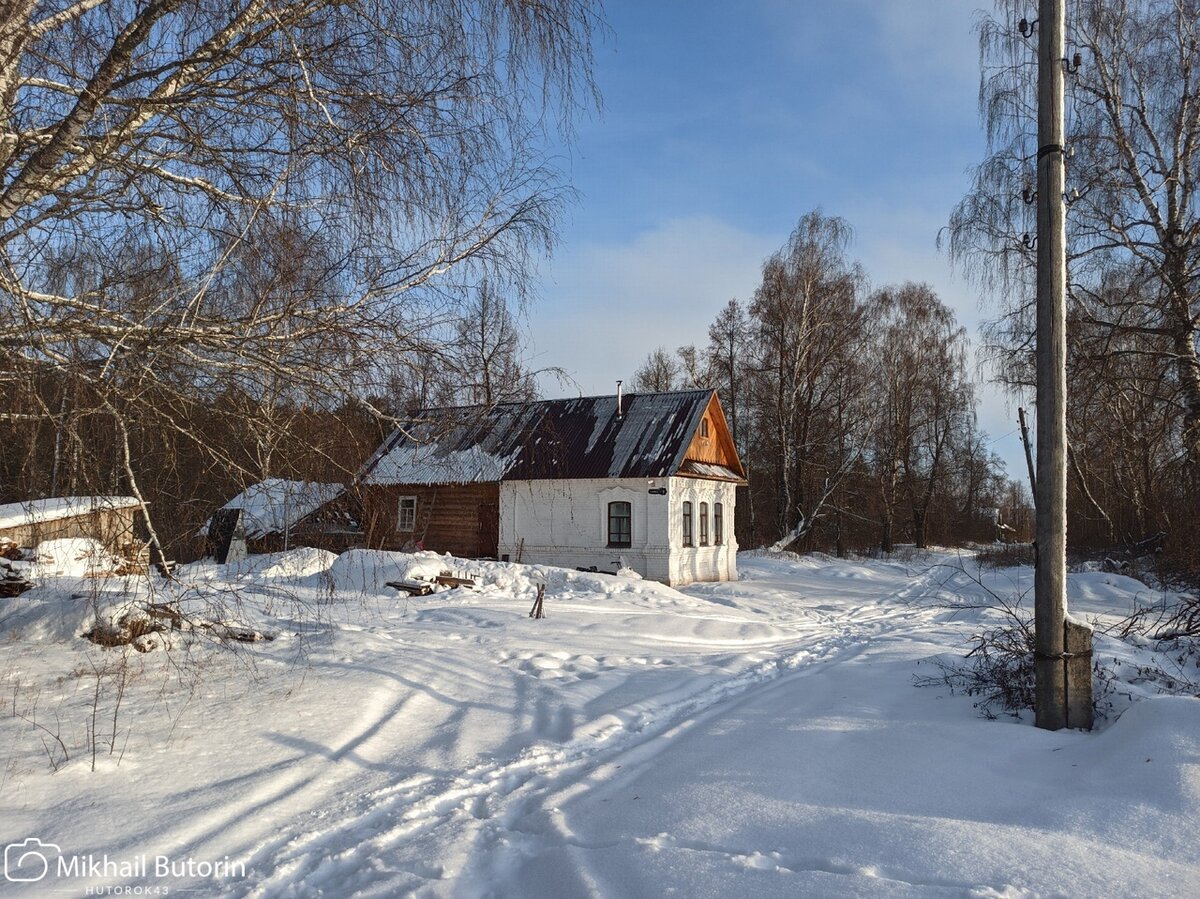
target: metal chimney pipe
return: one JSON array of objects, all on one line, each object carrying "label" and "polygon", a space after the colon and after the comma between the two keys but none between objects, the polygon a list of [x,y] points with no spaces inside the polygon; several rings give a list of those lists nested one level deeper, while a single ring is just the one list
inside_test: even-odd
[{"label": "metal chimney pipe", "polygon": [[618,379],[616,382],[617,388],[616,405],[617,417],[618,419],[623,417],[623,405],[622,380]]}]

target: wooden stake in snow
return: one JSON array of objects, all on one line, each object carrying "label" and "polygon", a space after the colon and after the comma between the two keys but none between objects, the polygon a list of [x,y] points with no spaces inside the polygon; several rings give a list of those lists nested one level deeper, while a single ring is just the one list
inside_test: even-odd
[{"label": "wooden stake in snow", "polygon": [[539,619],[546,617],[543,604],[544,602],[545,584],[539,583],[537,586],[537,596],[534,604],[529,614],[529,617]]}]

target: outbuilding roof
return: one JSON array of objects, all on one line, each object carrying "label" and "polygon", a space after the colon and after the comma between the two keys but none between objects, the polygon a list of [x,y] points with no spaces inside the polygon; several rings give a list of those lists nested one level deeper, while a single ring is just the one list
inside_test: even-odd
[{"label": "outbuilding roof", "polygon": [[71,518],[90,514],[95,512],[131,508],[140,506],[139,500],[133,497],[121,496],[68,496],[29,500],[0,505],[0,530]]},{"label": "outbuilding roof", "polygon": [[[276,533],[281,534],[323,505],[339,497],[346,490],[343,484],[328,484],[273,478],[269,478],[248,487],[224,505],[221,509],[242,509],[246,536],[253,540]],[[199,532],[199,536],[207,536],[207,522]]]},{"label": "outbuilding roof", "polygon": [[[715,392],[711,388],[657,393],[624,394],[618,416],[616,395],[422,410],[403,422],[364,465],[356,480],[365,485],[412,484],[445,484],[534,479],[637,478],[671,477],[681,470],[691,441]],[[740,479],[740,473],[724,469],[727,475]]]}]

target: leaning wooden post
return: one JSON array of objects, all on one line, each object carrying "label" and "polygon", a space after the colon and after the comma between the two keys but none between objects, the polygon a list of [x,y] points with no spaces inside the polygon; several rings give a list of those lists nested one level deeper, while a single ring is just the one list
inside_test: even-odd
[{"label": "leaning wooden post", "polygon": [[544,606],[544,602],[545,584],[539,583],[537,586],[537,595],[533,606],[528,616],[536,619],[541,619],[545,617]]},{"label": "leaning wooden post", "polygon": [[1031,493],[1036,507],[1036,499],[1037,493],[1035,469],[1026,418],[1025,409],[1018,407],[1018,417],[1024,451],[1026,460]]},{"label": "leaning wooden post", "polygon": [[1067,725],[1064,653],[1066,517],[1065,248],[1065,149],[1064,104],[1065,0],[1040,0],[1038,30],[1037,270],[1036,319],[1036,370],[1037,427],[1036,518],[1037,566],[1035,576],[1035,720],[1038,727],[1055,730]]}]

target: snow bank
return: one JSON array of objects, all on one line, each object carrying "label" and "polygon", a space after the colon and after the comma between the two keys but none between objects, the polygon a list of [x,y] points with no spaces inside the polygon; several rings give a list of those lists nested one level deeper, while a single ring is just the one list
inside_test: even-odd
[{"label": "snow bank", "polygon": [[431,580],[443,571],[453,569],[454,559],[448,554],[443,556],[431,551],[408,553],[353,549],[339,555],[329,568],[329,573],[334,589],[339,592],[365,594],[385,594],[394,592],[385,585],[389,581],[415,580]]},{"label": "snow bank", "polygon": [[282,552],[269,554],[258,572],[261,577],[268,579],[293,579],[313,576],[328,571],[338,557],[336,553],[326,550],[308,547],[304,547]]},{"label": "snow bank", "polygon": [[548,591],[566,596],[577,594],[590,596],[626,593],[655,593],[683,600],[679,592],[658,583],[643,581],[636,572],[612,575],[577,571],[550,566],[465,559],[429,551],[410,553],[355,549],[340,554],[329,569],[335,590],[348,593],[392,595],[392,590],[385,585],[389,581],[412,580],[432,581],[439,574],[448,573],[473,579],[477,588],[490,594],[524,598],[535,594],[539,583],[546,585]]},{"label": "snow bank", "polygon": [[113,589],[97,590],[94,583],[71,578],[56,578],[49,583],[35,587],[14,600],[0,600],[0,629],[13,640],[43,644],[68,644],[98,626],[110,627],[123,618],[127,620],[147,617],[143,605],[135,594]]},{"label": "snow bank", "polygon": [[298,581],[324,574],[331,568],[338,556],[330,551],[309,547],[298,547],[294,549],[272,553],[252,554],[245,558],[224,564],[217,563],[211,559],[204,559],[181,566],[176,570],[176,577],[182,582],[210,582],[216,580],[233,580]]},{"label": "snow bank", "polygon": [[49,577],[80,577],[110,573],[116,570],[120,562],[106,550],[103,544],[93,538],[64,538],[42,542],[37,546],[33,563],[29,570],[30,579],[39,580]]}]

